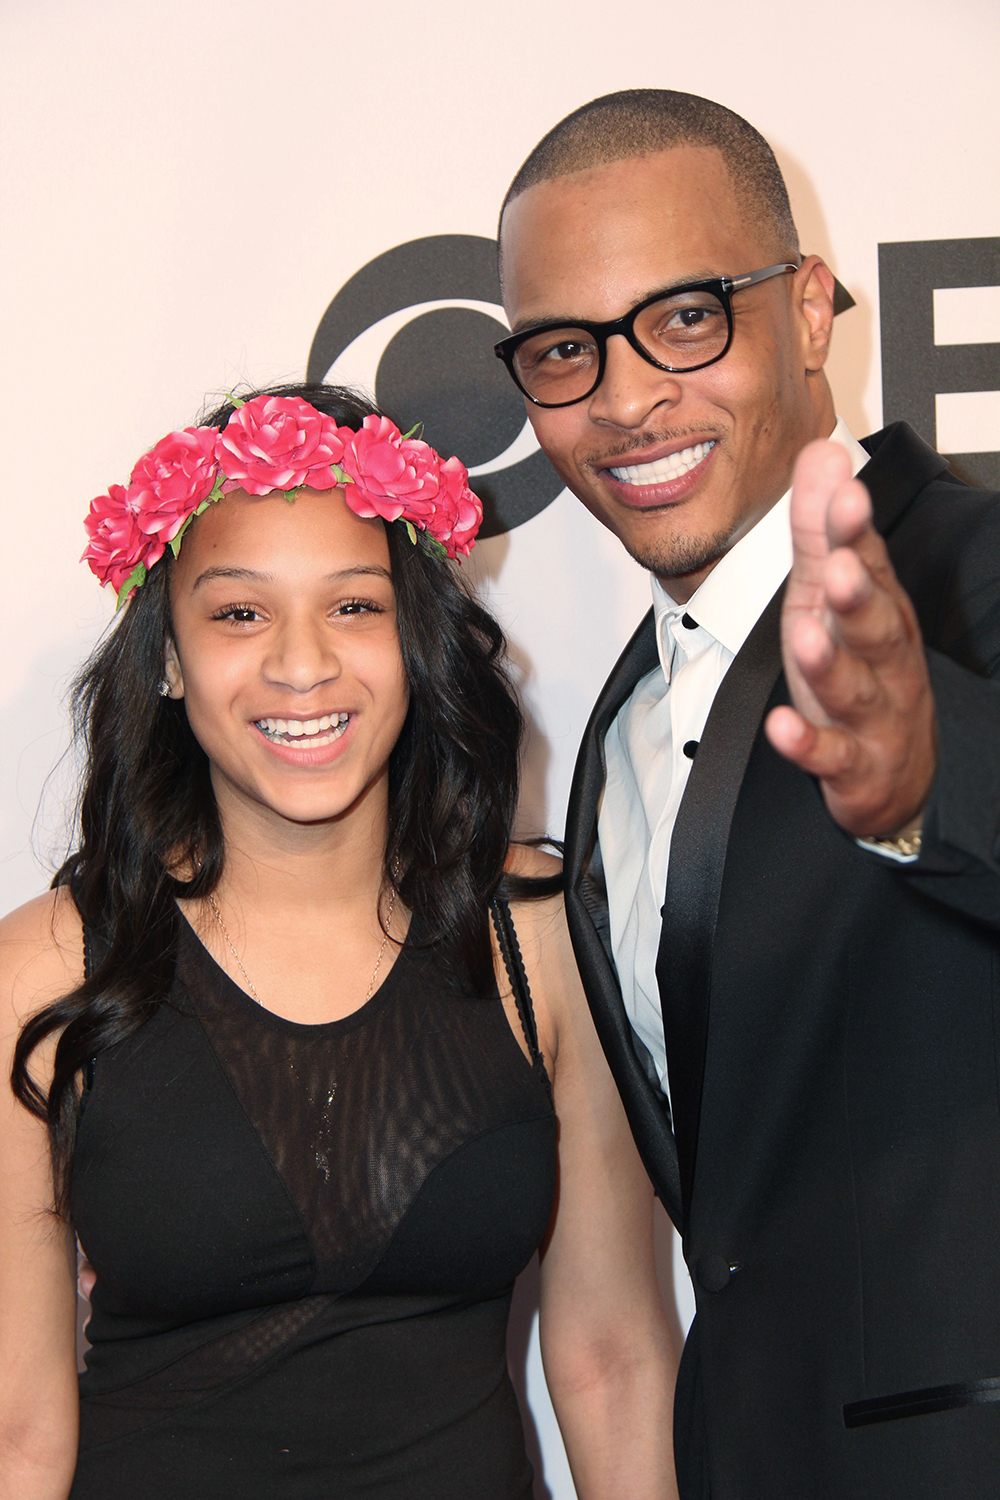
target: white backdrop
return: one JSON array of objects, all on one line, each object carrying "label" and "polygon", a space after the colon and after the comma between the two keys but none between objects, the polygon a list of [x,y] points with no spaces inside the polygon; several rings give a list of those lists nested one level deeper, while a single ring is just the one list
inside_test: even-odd
[{"label": "white backdrop", "polygon": [[[710,95],[745,115],[769,137],[786,172],[805,250],[824,253],[858,304],[839,320],[831,370],[840,410],[858,436],[881,425],[878,243],[967,239],[1000,234],[1000,150],[995,121],[1000,33],[996,0],[844,0],[836,9],[717,0],[710,13],[658,0],[509,0],[504,4],[361,4],[198,0],[5,0],[2,15],[4,349],[0,689],[0,910],[42,890],[63,843],[59,807],[68,774],[56,777],[36,819],[44,782],[66,743],[63,696],[68,676],[109,618],[111,605],[79,563],[85,505],[169,427],[192,421],[206,393],[302,376],[315,329],[332,296],[356,270],[392,246],[439,233],[493,236],[500,196],[526,152],[559,117],[590,97],[621,87],[670,86]],[[525,525],[480,545],[474,570],[511,634],[533,727],[523,824],[560,833],[576,744],[599,685],[648,602],[646,580],[572,497],[565,493]],[[512,1345],[545,1462],[537,1493],[568,1500],[573,1493],[530,1334],[531,1272],[521,1288]],[[964,429],[951,450],[1000,450],[1000,381],[959,407]],[[680,1324],[689,1316],[690,1294],[683,1271],[676,1278]],[[986,318],[997,319],[997,290],[979,298]],[[670,1286],[670,1236],[661,1225],[666,1286]]]}]

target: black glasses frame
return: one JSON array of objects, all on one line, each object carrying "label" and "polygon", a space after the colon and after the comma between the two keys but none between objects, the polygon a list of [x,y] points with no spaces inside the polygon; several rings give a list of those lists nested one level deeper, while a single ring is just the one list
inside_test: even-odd
[{"label": "black glasses frame", "polygon": [[[735,331],[730,297],[737,291],[780,275],[798,271],[799,265],[791,263],[781,263],[734,277],[724,276],[675,286],[656,292],[618,319],[602,322],[560,319],[529,328],[500,340],[494,347],[495,356],[502,360],[519,390],[533,404],[548,409],[565,407],[589,398],[601,383],[605,372],[607,341],[613,335],[623,335],[635,351],[652,366],[670,373],[689,373],[706,367],[722,359],[731,347]],[[634,325],[636,319],[647,307],[670,296],[703,291],[714,294],[725,310],[728,328],[726,343],[719,353],[698,364],[677,367],[657,361],[643,346],[635,334]],[[598,366],[595,380],[586,392],[567,401],[549,402],[540,400],[525,389],[516,371],[514,361],[517,350],[522,343],[541,334],[566,328],[583,330],[593,338],[598,348]]]}]

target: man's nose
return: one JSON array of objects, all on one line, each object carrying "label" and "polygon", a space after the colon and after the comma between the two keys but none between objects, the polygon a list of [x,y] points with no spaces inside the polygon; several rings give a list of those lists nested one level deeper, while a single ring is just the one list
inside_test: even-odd
[{"label": "man's nose", "polygon": [[600,384],[589,400],[589,414],[594,421],[629,429],[640,428],[647,423],[653,412],[660,406],[675,407],[682,398],[683,388],[678,375],[660,369],[646,361],[630,344],[624,335],[616,334],[608,338],[604,373]]}]

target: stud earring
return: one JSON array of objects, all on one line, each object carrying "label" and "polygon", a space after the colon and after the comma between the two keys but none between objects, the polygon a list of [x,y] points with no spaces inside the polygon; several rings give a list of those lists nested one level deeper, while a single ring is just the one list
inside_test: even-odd
[{"label": "stud earring", "polygon": [[171,687],[169,681],[164,678],[160,685],[158,690],[159,696],[165,698],[169,696],[171,691]]}]

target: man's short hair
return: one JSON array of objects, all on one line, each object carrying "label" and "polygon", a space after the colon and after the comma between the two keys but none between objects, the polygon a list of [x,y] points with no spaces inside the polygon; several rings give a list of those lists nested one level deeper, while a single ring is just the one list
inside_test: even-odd
[{"label": "man's short hair", "polygon": [[715,148],[723,158],[739,204],[750,221],[776,237],[776,257],[797,258],[798,238],[783,177],[771,148],[760,133],[734,112],[706,98],[670,90],[634,89],[602,96],[573,111],[544,136],[518,171],[504,199],[499,224],[509,203],[534,185],[598,166],[640,157],[682,145]]}]

